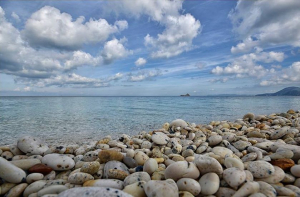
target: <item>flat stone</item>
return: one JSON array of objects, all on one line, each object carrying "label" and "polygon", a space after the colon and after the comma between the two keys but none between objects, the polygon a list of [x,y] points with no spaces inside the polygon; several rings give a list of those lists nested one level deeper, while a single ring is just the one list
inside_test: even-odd
[{"label": "flat stone", "polygon": [[74,160],[69,157],[65,155],[53,153],[54,154],[49,154],[43,157],[42,159],[42,163],[50,167],[54,170],[58,171],[62,171],[72,169],[75,165],[75,164]]},{"label": "flat stone", "polygon": [[49,167],[44,164],[40,164],[42,163],[38,164],[37,164],[29,168],[28,171],[30,173],[40,173],[44,175],[49,174],[53,169]]},{"label": "flat stone", "polygon": [[20,160],[16,160],[12,161],[9,162],[16,166],[24,170],[27,170],[33,166],[37,164],[39,164],[42,162],[38,159],[24,159]]},{"label": "flat stone", "polygon": [[48,194],[58,194],[66,190],[68,190],[68,187],[67,187],[63,185],[53,185],[42,189],[38,191],[37,195],[40,197],[41,197]]},{"label": "flat stone", "polygon": [[41,181],[37,181],[32,183],[25,189],[24,194],[23,192],[24,197],[28,197],[30,194],[35,193],[36,193],[44,187],[47,182],[46,180],[39,180]]},{"label": "flat stone", "polygon": [[5,197],[17,197],[21,196],[23,192],[28,185],[27,183],[23,183],[21,184],[20,184],[16,186],[11,189],[10,189],[8,193],[6,193]]},{"label": "flat stone", "polygon": [[271,160],[270,162],[272,165],[280,167],[282,170],[286,170],[290,168],[295,165],[294,161],[291,159],[286,159],[285,158],[281,159]]},{"label": "flat stone", "polygon": [[105,197],[132,197],[132,195],[126,193],[120,190],[112,188],[106,187],[81,187],[79,188],[75,188],[69,189],[59,194],[58,197],[69,197],[73,196],[88,197],[100,197],[98,196]]},{"label": "flat stone", "polygon": [[21,182],[26,180],[26,173],[21,169],[12,164],[4,158],[0,157],[0,177],[8,182],[13,183],[21,183]]}]

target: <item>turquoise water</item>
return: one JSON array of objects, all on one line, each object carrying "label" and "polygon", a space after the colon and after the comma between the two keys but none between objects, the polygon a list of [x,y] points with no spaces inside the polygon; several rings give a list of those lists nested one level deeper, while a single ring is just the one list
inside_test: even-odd
[{"label": "turquoise water", "polygon": [[245,113],[252,112],[256,114],[269,114],[275,112],[285,112],[289,109],[300,110],[300,97],[0,97],[0,145],[9,144],[14,143],[19,136],[30,135],[37,136],[49,142],[85,142],[93,139],[96,140],[108,134],[115,136],[122,133],[131,134],[136,134],[141,131],[148,131],[160,128],[166,122],[170,122],[175,119],[180,118],[185,120],[191,123],[202,124],[208,123],[212,120],[228,120],[232,121],[242,117]]}]

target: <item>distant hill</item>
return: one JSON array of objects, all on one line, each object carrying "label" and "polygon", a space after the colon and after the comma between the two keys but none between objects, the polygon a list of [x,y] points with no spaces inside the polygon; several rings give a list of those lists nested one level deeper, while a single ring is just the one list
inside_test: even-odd
[{"label": "distant hill", "polygon": [[258,96],[300,96],[300,88],[298,87],[289,87],[285,88],[275,93],[271,93],[261,94],[255,95]]}]

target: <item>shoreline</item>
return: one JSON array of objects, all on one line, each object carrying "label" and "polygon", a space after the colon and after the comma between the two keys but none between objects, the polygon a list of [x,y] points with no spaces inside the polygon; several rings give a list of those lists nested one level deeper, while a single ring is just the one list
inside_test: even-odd
[{"label": "shoreline", "polygon": [[8,194],[13,195],[17,194],[27,196],[42,196],[48,194],[52,196],[71,196],[79,193],[83,196],[88,193],[94,196],[104,192],[111,195],[115,192],[123,196],[179,196],[202,196],[206,195],[223,196],[231,196],[252,195],[257,196],[300,195],[300,110],[289,110],[286,112],[267,115],[257,115],[249,113],[234,121],[213,121],[208,124],[190,124],[180,119],[162,125],[162,128],[147,132],[143,131],[135,135],[108,136],[101,138],[94,138],[84,144],[63,144],[45,143],[36,137],[26,136],[19,138],[14,145],[4,146],[0,145],[0,164],[5,167],[0,168],[0,195]]}]

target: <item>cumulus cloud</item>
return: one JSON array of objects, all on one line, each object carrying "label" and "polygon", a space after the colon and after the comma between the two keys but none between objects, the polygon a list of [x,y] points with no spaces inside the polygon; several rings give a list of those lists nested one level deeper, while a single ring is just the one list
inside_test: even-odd
[{"label": "cumulus cloud", "polygon": [[143,58],[139,58],[135,61],[135,65],[138,67],[145,65],[147,61],[145,61],[147,60]]},{"label": "cumulus cloud", "polygon": [[161,26],[165,27],[164,31],[156,36],[146,35],[144,38],[145,45],[149,47],[150,53],[151,58],[167,58],[171,57],[176,56],[186,51],[193,49],[192,40],[200,33],[201,27],[200,22],[194,18],[191,14],[186,14],[184,15],[179,12],[182,10],[182,1],[178,1],[162,0],[158,1],[148,0],[123,0],[112,5],[114,6],[109,9],[115,10],[118,14],[120,12],[124,12],[135,17],[139,17],[142,15],[148,16],[150,20],[158,22]]},{"label": "cumulus cloud", "polygon": [[273,73],[273,75],[269,78],[271,79],[261,81],[260,85],[263,86],[267,86],[281,84],[299,83],[300,81],[300,62],[298,61],[299,62],[295,62],[290,66]]},{"label": "cumulus cloud", "polygon": [[[23,40],[19,30],[6,20],[4,10],[0,7],[0,56],[0,73],[4,73],[15,77],[15,81],[28,87],[34,86],[38,87],[53,86],[64,86],[64,84],[71,87],[103,87],[108,86],[110,81],[115,81],[122,78],[123,74],[119,73],[106,79],[94,79],[81,76],[73,73],[69,74],[69,72],[82,66],[99,66],[111,63],[115,60],[126,56],[132,52],[124,47],[122,43],[126,42],[125,38],[120,40],[116,39],[113,39],[104,43],[104,47],[102,52],[100,52],[101,55],[95,57],[88,53],[80,50],[68,51],[62,51],[54,48],[50,49],[46,48],[32,48],[27,42]],[[121,29],[125,28],[127,23],[123,22],[117,21],[117,26]],[[24,89],[20,89],[20,91],[27,91]]]},{"label": "cumulus cloud", "polygon": [[201,25],[199,21],[195,19],[191,14],[185,14],[187,15],[173,16],[168,16],[161,22],[167,27],[162,33],[157,35],[157,39],[153,37],[148,34],[145,38],[145,45],[150,47],[154,50],[151,54],[151,58],[167,58],[171,57],[176,56],[182,53],[182,52],[191,50],[193,46],[191,41],[198,35]]},{"label": "cumulus cloud", "polygon": [[129,76],[128,81],[133,82],[138,82],[146,80],[149,80],[155,77],[162,75],[162,71],[158,69],[154,70],[146,71],[141,71],[135,74],[129,74]]},{"label": "cumulus cloud", "polygon": [[229,15],[235,31],[243,41],[231,49],[233,53],[250,51],[253,46],[283,45],[290,45],[296,47],[300,46],[300,0],[277,0],[276,2],[268,0],[253,1],[239,0],[236,6]]},{"label": "cumulus cloud", "polygon": [[82,51],[74,51],[73,54],[70,59],[65,62],[64,64],[64,68],[66,71],[71,70],[84,65],[90,65],[95,66],[100,64],[101,62],[101,58],[99,57],[94,57],[89,54]]},{"label": "cumulus cloud", "polygon": [[117,59],[122,58],[132,53],[132,51],[128,50],[124,47],[123,43],[127,41],[127,40],[128,39],[124,38],[119,40],[118,39],[114,39],[107,42],[105,44],[102,52],[101,55],[105,64],[109,64],[113,62],[113,61]]},{"label": "cumulus cloud", "polygon": [[218,66],[212,69],[211,73],[218,75],[234,75],[234,76],[239,78],[248,77],[255,77],[260,78],[266,75],[267,73],[276,71],[273,69],[275,68],[268,69],[263,66],[258,64],[259,63],[263,63],[282,62],[284,59],[284,53],[270,51],[272,52],[263,52],[257,51],[256,53],[252,53],[243,55],[235,59],[229,64],[225,67]]},{"label": "cumulus cloud", "polygon": [[108,39],[108,37],[112,34],[125,29],[128,27],[127,21],[116,21],[114,25],[110,25],[106,20],[101,18],[97,20],[91,19],[85,23],[85,18],[81,16],[74,20],[70,14],[66,13],[61,13],[59,9],[49,6],[45,6],[36,12],[32,14],[30,18],[26,21],[25,28],[22,33],[24,39],[28,41],[32,46],[55,48],[73,50],[78,49],[84,44],[102,42]]}]

